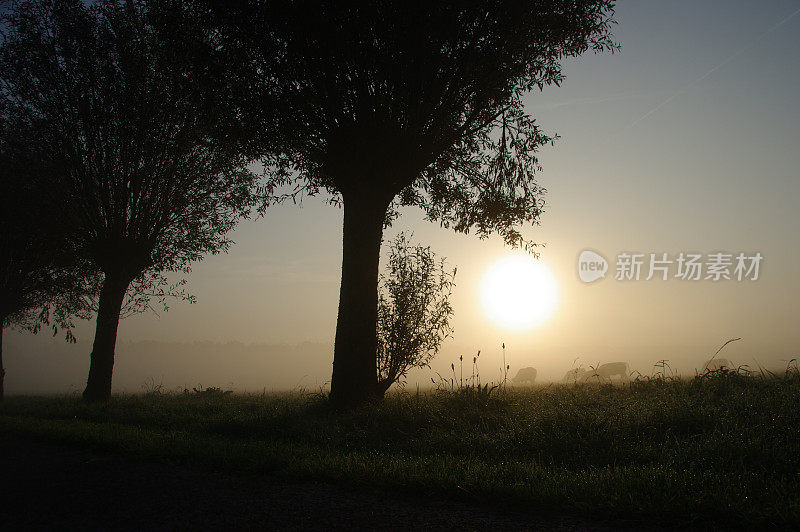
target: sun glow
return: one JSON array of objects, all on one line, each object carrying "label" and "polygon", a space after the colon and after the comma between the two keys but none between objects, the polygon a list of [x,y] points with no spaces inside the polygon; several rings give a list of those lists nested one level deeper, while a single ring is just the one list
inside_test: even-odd
[{"label": "sun glow", "polygon": [[542,261],[527,255],[513,255],[501,259],[492,264],[483,276],[480,291],[484,312],[496,324],[507,329],[520,331],[532,329],[545,323],[553,314],[557,301],[557,283],[549,267]]}]

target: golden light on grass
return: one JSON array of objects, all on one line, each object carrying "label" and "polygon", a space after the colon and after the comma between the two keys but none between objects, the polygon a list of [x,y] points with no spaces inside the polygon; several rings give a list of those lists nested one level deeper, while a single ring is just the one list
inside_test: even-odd
[{"label": "golden light on grass", "polygon": [[557,305],[558,289],[556,280],[551,270],[543,261],[524,254],[516,254],[499,259],[491,265],[484,275],[480,287],[480,294],[484,312],[495,324],[510,330],[523,331],[532,329],[542,325],[551,317]]}]

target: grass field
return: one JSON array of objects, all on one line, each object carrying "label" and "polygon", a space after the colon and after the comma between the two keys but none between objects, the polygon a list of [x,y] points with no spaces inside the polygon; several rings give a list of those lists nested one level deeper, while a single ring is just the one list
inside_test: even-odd
[{"label": "grass field", "polygon": [[800,376],[795,372],[782,377],[748,377],[725,371],[688,380],[651,379],[618,386],[556,385],[488,393],[474,389],[391,394],[383,402],[351,412],[332,410],[324,399],[315,395],[160,394],[115,396],[108,405],[84,405],[74,397],[10,397],[0,404],[0,432],[190,463],[214,468],[262,472],[339,482],[524,509],[543,514],[568,514],[590,518],[638,520],[666,525],[777,526],[788,527],[800,525]]}]

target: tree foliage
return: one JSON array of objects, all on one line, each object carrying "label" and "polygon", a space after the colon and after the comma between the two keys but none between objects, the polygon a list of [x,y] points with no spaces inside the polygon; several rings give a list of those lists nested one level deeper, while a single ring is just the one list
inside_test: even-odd
[{"label": "tree foliage", "polygon": [[132,293],[145,294],[157,284],[151,273],[182,270],[206,253],[224,250],[229,243],[225,236],[248,205],[254,177],[245,167],[246,160],[236,152],[236,145],[209,136],[219,117],[213,101],[209,101],[188,71],[185,56],[188,52],[162,40],[152,23],[153,11],[146,1],[100,1],[87,8],[80,0],[56,1],[21,2],[5,22],[10,25],[0,57],[3,91],[21,110],[28,123],[39,132],[38,141],[44,156],[58,163],[58,176],[45,176],[49,190],[62,207],[61,216],[73,229],[70,235],[79,251],[87,255],[101,270],[122,269],[136,276],[139,287]]},{"label": "tree foliage", "polygon": [[352,190],[369,191],[392,202],[390,218],[400,205],[422,207],[429,219],[460,232],[476,231],[481,237],[498,232],[510,245],[524,244],[519,224],[537,222],[543,207],[543,191],[533,178],[539,169],[537,149],[555,139],[543,131],[522,104],[525,93],[564,81],[561,60],[590,51],[615,50],[609,31],[612,24],[613,2],[605,0],[542,0],[535,2],[483,2],[478,4],[398,2],[349,3],[321,2],[313,9],[305,2],[283,2],[284,9],[262,8],[263,26],[276,31],[248,35],[263,51],[277,54],[274,70],[287,81],[269,85],[284,106],[278,139],[284,163],[294,170],[295,191],[314,193],[323,188],[337,197]]},{"label": "tree foliage", "polygon": [[[6,326],[36,333],[44,326],[51,326],[54,335],[64,330],[66,340],[74,342],[72,317],[88,317],[90,297],[96,285],[96,278],[89,274],[69,251],[65,228],[53,222],[54,206],[44,201],[42,191],[37,189],[37,181],[30,177],[47,170],[46,164],[36,152],[31,132],[24,129],[12,113],[7,101],[0,99],[0,398],[3,397],[5,372],[2,355],[2,333]],[[42,226],[48,226],[49,230],[41,231]]]},{"label": "tree foliage", "polygon": [[[49,204],[57,206],[55,223],[70,230],[65,236],[71,249],[104,277],[98,300],[98,326],[92,360],[100,350],[112,362],[119,313],[148,309],[151,301],[173,295],[188,297],[182,290],[183,281],[171,285],[166,273],[189,273],[190,264],[208,254],[226,250],[230,243],[226,235],[253,204],[251,193],[256,177],[249,171],[237,137],[220,135],[228,111],[200,81],[206,81],[194,69],[195,42],[164,38],[164,13],[158,2],[141,0],[99,0],[88,5],[79,0],[17,2],[4,20],[4,36],[0,55],[0,96],[14,107],[26,129],[36,132],[36,150],[52,170],[36,176]],[[39,231],[52,230],[52,226],[38,226]],[[110,364],[107,384],[110,394]]]},{"label": "tree foliage", "polygon": [[0,321],[3,327],[8,326],[36,333],[44,326],[51,326],[54,335],[62,328],[68,341],[75,341],[72,333],[73,317],[88,318],[91,308],[91,295],[95,292],[96,280],[65,252],[63,233],[57,229],[51,233],[42,233],[37,230],[38,224],[50,214],[42,210],[35,197],[31,197],[30,191],[18,189],[3,169],[0,189],[0,224],[4,228],[0,234]]},{"label": "tree foliage", "polygon": [[[80,266],[66,249],[65,228],[53,223],[53,206],[44,201],[40,190],[36,188],[37,181],[31,177],[47,170],[37,153],[30,131],[25,131],[12,112],[7,100],[0,102],[0,228],[0,324],[36,332],[44,325],[51,325],[55,335],[61,327],[65,330],[67,340],[73,341],[71,316],[86,317],[89,309],[87,296],[91,293],[91,278],[82,274]],[[49,231],[40,231],[43,223],[49,226]]]},{"label": "tree foliage", "polygon": [[444,259],[438,260],[429,246],[412,245],[405,235],[400,233],[390,245],[386,276],[381,276],[378,296],[377,347],[378,387],[380,393],[385,392],[392,384],[402,382],[411,368],[418,367],[427,367],[438,352],[442,342],[453,332],[450,321],[454,313],[450,301],[456,270],[448,270]]}]

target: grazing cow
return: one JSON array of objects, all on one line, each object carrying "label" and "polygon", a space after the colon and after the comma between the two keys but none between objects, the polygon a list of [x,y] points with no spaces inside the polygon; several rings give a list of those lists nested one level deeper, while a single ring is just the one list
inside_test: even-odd
[{"label": "grazing cow", "polygon": [[582,368],[575,368],[568,371],[565,375],[562,381],[569,382],[576,382],[582,379],[587,372],[588,371]]},{"label": "grazing cow", "polygon": [[625,381],[629,380],[629,366],[627,362],[614,362],[600,365],[595,371],[587,371],[582,377],[582,381],[588,381],[593,378],[597,378],[599,380],[607,380],[612,381],[614,377],[618,377],[622,380]]},{"label": "grazing cow", "polygon": [[537,370],[532,367],[526,367],[520,369],[512,380],[512,383],[516,385],[533,385],[537,376]]},{"label": "grazing cow", "polygon": [[732,364],[728,359],[724,358],[712,358],[704,363],[703,368],[703,373],[710,371],[714,371],[724,369],[732,369]]}]

